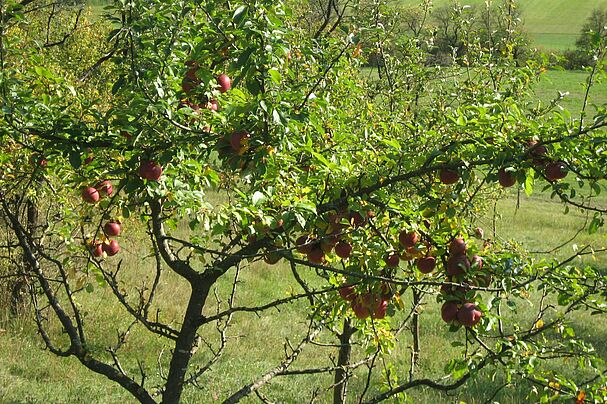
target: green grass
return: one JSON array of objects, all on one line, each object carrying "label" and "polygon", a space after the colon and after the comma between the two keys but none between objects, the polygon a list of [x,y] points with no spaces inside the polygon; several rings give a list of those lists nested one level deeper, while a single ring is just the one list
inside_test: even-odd
[{"label": "green grass", "polygon": [[[533,45],[546,51],[561,50],[574,47],[575,41],[584,23],[594,9],[603,7],[607,7],[607,0],[522,0],[518,2],[522,18],[523,30],[529,34]],[[467,4],[484,8],[485,0],[459,0],[460,4]],[[400,0],[404,5],[415,6],[422,2],[418,0]],[[437,7],[452,3],[452,0],[436,0],[432,3]],[[500,4],[494,0],[493,3]]]},{"label": "green grass", "polygon": [[[133,402],[131,396],[114,383],[87,370],[73,358],[60,359],[44,351],[30,317],[14,320],[0,312],[0,379],[0,403],[92,402],[113,403]],[[307,329],[304,301],[259,315],[241,314],[234,316],[234,325],[228,333],[229,344],[224,356],[204,378],[201,389],[190,388],[185,391],[184,403],[209,402],[222,399],[278,364],[283,357],[286,338],[295,345]],[[563,206],[540,192],[528,199],[522,192],[518,201],[516,192],[504,193],[497,206],[500,217],[497,223],[498,234],[505,239],[515,239],[531,250],[550,250],[568,240],[578,231],[585,217],[575,210],[563,216]],[[126,312],[114,303],[110,291],[97,287],[93,293],[80,296],[80,303],[88,309],[89,344],[105,359],[109,359],[103,350],[115,342],[116,328],[123,330],[128,324]],[[421,334],[423,345],[422,360],[418,375],[428,377],[440,376],[445,359],[459,352],[449,344],[464,338],[463,333],[449,333],[439,318],[439,306],[429,298],[422,314]],[[260,304],[285,295],[298,287],[291,279],[290,270],[282,264],[270,267],[257,263],[243,269],[238,304]],[[171,344],[146,332],[141,326],[135,326],[128,344],[123,348],[124,366],[131,375],[138,375],[137,357],[141,360],[151,385],[160,381],[157,369],[158,353],[164,349],[165,353],[160,362],[166,367]],[[453,395],[447,396],[425,389],[413,390],[409,396],[414,403],[453,403],[461,400],[470,403],[481,403],[487,400],[504,376],[498,373],[492,382],[491,369]],[[537,97],[546,103],[560,91],[572,94],[560,104],[574,111],[579,110],[586,74],[581,72],[548,71],[536,87]],[[316,388],[331,384],[330,376],[301,376],[296,381],[278,377],[261,390],[271,400],[293,403],[309,401]],[[153,270],[153,262],[141,259],[149,253],[138,242],[136,237],[123,238],[124,276],[133,285],[149,280]],[[170,273],[166,273],[159,290],[161,319],[178,319],[185,306],[186,284]],[[603,358],[607,359],[607,351],[603,341],[607,340],[607,324],[595,323],[589,315],[581,314],[574,324],[577,334],[595,342]],[[607,247],[605,232],[592,235],[583,232],[569,244],[549,254],[537,254],[538,258],[565,257],[573,252],[572,243],[581,246],[591,242],[598,247]],[[399,345],[390,357],[403,381],[407,372],[411,340],[409,332],[399,335]],[[330,365],[326,355],[336,352],[330,348],[308,347],[292,368]],[[523,382],[500,391],[494,400],[505,403],[526,402],[530,387]],[[351,384],[352,398],[363,389],[365,373],[359,369]],[[218,295],[226,299],[233,270],[218,284]],[[212,326],[201,330],[204,337],[216,345],[217,335]],[[529,1],[525,12],[539,14],[538,1]],[[597,87],[594,92],[602,102],[607,101],[605,87]],[[194,367],[208,357],[203,346],[193,363]],[[485,217],[478,222],[490,235],[491,221]],[[322,390],[317,402],[330,402],[330,392]],[[53,336],[63,337],[56,320],[52,324]],[[562,371],[569,371],[570,364],[560,362],[553,365]],[[598,255],[593,263],[607,265],[605,256]],[[336,343],[329,335],[323,334],[321,342]],[[585,9],[586,2],[579,1],[577,7]],[[303,274],[310,280],[314,279],[314,273]],[[561,39],[564,44],[569,34],[565,33]],[[599,202],[604,206],[607,200],[604,196]],[[356,347],[354,352],[360,355],[360,348]]]},{"label": "green grass", "polygon": [[[60,359],[44,351],[30,318],[12,319],[0,317],[0,348],[0,402],[14,403],[83,402],[123,403],[134,401],[125,391],[103,377],[89,372],[73,358]],[[307,329],[305,302],[297,302],[277,310],[265,312],[259,315],[243,313],[234,316],[234,325],[228,332],[229,344],[224,356],[204,378],[200,389],[187,388],[183,402],[188,403],[208,402],[222,399],[277,365],[283,357],[285,340],[295,345]],[[577,232],[585,217],[575,210],[563,216],[563,206],[538,191],[529,198],[510,189],[497,203],[497,232],[504,239],[515,239],[531,250],[550,250],[568,240]],[[464,342],[464,332],[450,333],[440,319],[438,304],[431,297],[426,299],[421,318],[422,360],[418,373],[420,377],[440,377],[446,358],[456,356],[460,350],[451,346],[454,341]],[[128,324],[128,317],[123,309],[114,303],[108,288],[96,288],[94,293],[80,295],[79,302],[88,309],[86,318],[89,334],[89,344],[100,357],[110,360],[103,350],[115,342],[116,329],[123,330]],[[286,265],[266,266],[260,262],[242,268],[237,305],[263,304],[298,289]],[[166,369],[171,344],[148,333],[140,326],[136,326],[122,352],[125,370],[136,376],[139,370],[136,358],[140,359],[147,375],[149,386],[159,382],[157,366],[159,352],[166,352],[160,361]],[[418,389],[408,393],[414,403],[450,403],[454,402],[481,403],[487,400],[505,376],[494,369],[488,369],[463,388],[448,396],[426,389]],[[299,377],[295,380],[277,377],[261,391],[272,400],[294,403],[309,401],[317,387],[331,385],[330,375]],[[152,260],[141,258],[149,255],[133,234],[134,226],[126,225],[125,230],[129,237],[122,237],[123,279],[133,286],[150,281],[154,269]],[[177,321],[186,304],[187,285],[172,273],[166,271],[158,292],[160,319]],[[607,337],[607,324],[596,323],[588,314],[581,313],[575,321],[576,332],[596,344],[603,358],[607,359],[607,348],[602,343]],[[398,346],[389,357],[402,380],[408,372],[411,336],[406,330],[398,338]],[[327,358],[335,349],[309,346],[292,367],[299,368],[331,365]],[[531,388],[526,383],[518,383],[502,390],[494,399],[503,403],[525,402]],[[605,231],[592,235],[583,232],[573,242],[580,246],[591,242],[597,247],[607,247]],[[365,378],[364,368],[355,372],[350,391],[353,397],[362,392]],[[225,302],[234,274],[233,269],[218,283],[217,294]],[[573,252],[571,243],[549,254],[538,254],[538,258],[566,257]],[[216,345],[217,335],[214,326],[207,326],[200,331],[205,339]],[[519,301],[523,309],[517,316],[532,323],[532,310],[525,310],[531,303]],[[191,366],[196,367],[208,359],[208,351],[202,346]],[[555,362],[552,366],[562,372],[572,372],[572,366],[565,362]],[[490,218],[482,218],[478,222],[492,238]],[[56,321],[51,321],[54,338],[65,338]],[[321,389],[318,402],[330,402],[330,392]],[[325,332],[319,340],[326,343],[336,343],[335,339]],[[312,272],[301,269],[303,276],[312,282],[316,277]],[[604,255],[590,261],[604,266],[607,262]],[[205,312],[210,315],[215,310],[212,297]],[[377,392],[378,379],[374,378],[370,394]],[[604,205],[607,201],[607,193],[595,202]],[[355,347],[354,352],[359,358],[362,353],[360,347]],[[409,294],[405,294],[405,304],[409,305]]]},{"label": "green grass", "polygon": [[[0,402],[16,403],[75,402],[94,402],[115,403],[132,402],[131,397],[119,387],[103,377],[89,372],[73,358],[60,359],[44,351],[30,317],[12,321],[0,310],[0,343]],[[188,388],[183,402],[196,403],[222,399],[278,364],[283,357],[283,347],[287,338],[293,345],[303,336],[307,326],[305,315],[307,308],[304,302],[298,302],[274,311],[268,311],[258,317],[253,314],[239,314],[234,316],[234,326],[228,331],[229,343],[224,356],[205,377],[201,389]],[[563,215],[563,206],[538,191],[528,199],[523,192],[510,191],[503,194],[497,205],[497,235],[506,240],[516,240],[532,251],[549,251],[569,240],[582,226],[586,217],[574,209],[567,215]],[[89,344],[104,360],[110,360],[104,349],[116,342],[116,329],[124,330],[128,323],[128,317],[124,310],[114,302],[108,289],[96,288],[94,293],[81,295],[79,302],[88,309]],[[423,377],[440,377],[446,358],[457,354],[458,350],[450,345],[454,340],[463,341],[464,333],[450,333],[439,318],[439,306],[430,297],[424,307],[421,328],[423,351],[419,375]],[[300,289],[292,280],[289,268],[282,264],[270,267],[256,263],[243,269],[240,279],[238,305],[258,305]],[[170,343],[148,333],[137,325],[123,350],[124,366],[130,374],[138,375],[137,357],[142,361],[150,386],[160,382],[157,366],[159,352],[165,352],[160,361],[166,369]],[[504,375],[489,369],[452,396],[441,395],[431,390],[419,389],[409,393],[414,403],[458,402],[480,403],[488,399]],[[152,260],[142,258],[150,254],[136,241],[141,235],[131,235],[135,227],[126,225],[125,233],[132,236],[122,238],[123,277],[131,285],[149,284],[154,268]],[[300,376],[296,381],[278,377],[261,390],[271,399],[292,402],[308,401],[317,387],[331,385],[330,376]],[[186,303],[187,285],[168,271],[163,278],[158,294],[161,319],[177,323]],[[536,88],[539,96],[547,102],[556,90],[571,92],[571,105],[580,105],[581,90],[579,82],[584,80],[586,74],[579,72],[548,71]],[[600,342],[607,339],[607,324],[596,323],[588,314],[580,314],[575,323],[576,332],[597,344],[603,358],[607,359],[606,347]],[[567,257],[573,253],[572,243],[581,246],[591,243],[596,247],[607,247],[604,230],[592,236],[583,230],[574,241],[548,254],[537,254],[538,258]],[[402,378],[407,374],[411,342],[410,333],[404,332],[399,336],[397,349],[389,356]],[[293,367],[298,368],[330,365],[327,356],[335,351],[330,348],[308,347]],[[494,400],[507,403],[525,402],[530,389],[524,382],[501,390]],[[351,387],[351,395],[361,394],[365,377],[363,369],[356,372]],[[217,294],[225,301],[234,273],[233,269],[218,285]],[[216,346],[217,334],[213,326],[202,329],[202,335]],[[203,363],[208,354],[203,346],[193,362],[193,367]],[[606,266],[605,254],[587,258],[587,262]],[[490,218],[482,218],[478,222],[492,238]],[[571,366],[563,361],[553,365],[561,371],[569,372]],[[63,337],[59,325],[53,320],[52,329],[54,337]],[[322,390],[318,402],[330,402],[330,392]],[[337,342],[329,334],[323,334],[320,340],[327,343]],[[607,203],[607,190],[597,202],[603,206]],[[302,272],[309,281],[315,279],[314,272]],[[375,379],[370,394],[377,391],[379,380]],[[214,310],[212,297],[208,313]],[[360,348],[356,346],[355,352],[361,356]]]},{"label": "green grass", "polygon": [[[541,101],[543,105],[558,97],[558,93],[569,93],[558,104],[571,113],[573,117],[578,117],[582,108],[584,96],[586,91],[585,86],[586,81],[589,77],[589,73],[581,71],[569,71],[551,70],[543,74],[540,80],[534,87],[536,98]],[[587,111],[591,113],[594,109],[592,104],[600,105],[607,102],[607,83],[600,83],[592,88],[589,94]]]},{"label": "green grass", "polygon": [[546,50],[564,49],[573,46],[583,24],[594,9],[607,7],[607,1],[603,0],[529,0],[520,2],[524,30],[531,35],[535,45]]}]

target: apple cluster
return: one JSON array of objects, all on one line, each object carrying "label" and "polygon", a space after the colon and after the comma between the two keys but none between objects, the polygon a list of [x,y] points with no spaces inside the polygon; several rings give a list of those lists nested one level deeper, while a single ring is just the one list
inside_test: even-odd
[{"label": "apple cluster", "polygon": [[[306,233],[299,236],[295,241],[296,249],[299,253],[304,254],[310,263],[320,265],[324,263],[327,255],[334,252],[336,256],[344,260],[349,259],[353,253],[354,247],[348,236],[350,230],[366,226],[375,215],[373,211],[368,211],[364,217],[360,212],[344,210],[328,215],[326,230],[319,235]],[[398,236],[398,247],[387,251],[383,258],[386,274],[391,269],[397,268],[401,261],[415,261],[415,266],[421,273],[426,274],[433,272],[436,266],[436,257],[431,254],[431,249],[427,243],[422,242],[420,235],[416,230],[406,229],[400,232]],[[350,303],[355,315],[362,319],[369,317],[376,318],[384,318],[390,298],[389,288],[387,284],[382,285],[382,293],[365,292],[357,295],[353,285],[347,284],[340,289],[341,297]]]},{"label": "apple cluster", "polygon": [[[549,181],[554,182],[562,179],[566,177],[568,173],[568,167],[566,163],[560,160],[553,160],[548,157],[548,151],[547,147],[536,140],[529,140],[526,144],[526,154],[535,168],[543,172],[544,177]],[[498,182],[503,187],[511,187],[516,184],[517,180],[516,176],[517,172],[513,167],[501,167],[498,171]],[[439,172],[439,180],[446,185],[451,185],[457,183],[460,177],[459,172],[455,169],[442,168]]]},{"label": "apple cluster", "polygon": [[[441,288],[441,293],[446,300],[441,309],[441,317],[447,323],[460,324],[467,327],[471,327],[479,323],[483,313],[473,301],[467,301],[471,298],[469,289],[462,286],[455,286],[444,284]],[[460,283],[465,281],[471,269],[478,270],[482,269],[483,263],[483,259],[477,255],[468,256],[467,251],[467,244],[463,238],[457,237],[449,244],[449,254],[446,265],[447,282],[456,282]],[[475,278],[474,282],[483,286],[489,286],[491,279],[489,275]]]},{"label": "apple cluster", "polygon": [[390,288],[386,285],[382,285],[382,293],[365,292],[364,294],[358,294],[355,289],[354,285],[345,284],[339,290],[339,294],[345,301],[350,302],[352,310],[357,318],[364,319],[370,317],[374,319],[383,319],[386,315],[389,301],[391,298]]},{"label": "apple cluster", "polygon": [[337,213],[331,214],[328,219],[329,225],[326,234],[320,237],[312,234],[304,234],[295,240],[296,247],[298,252],[305,254],[309,262],[316,264],[323,264],[325,261],[325,255],[334,251],[337,256],[343,259],[348,259],[352,253],[353,247],[350,241],[345,238],[345,230],[349,227],[357,228],[366,225],[368,218],[373,216],[374,212],[368,212],[365,219],[359,212],[351,211]]},{"label": "apple cluster", "polygon": [[[249,149],[249,141],[252,135],[245,129],[236,129],[226,137],[220,137],[217,147],[220,156],[228,157],[230,163],[242,169],[245,163],[240,157],[244,155]],[[185,63],[188,68],[182,82],[182,91],[192,98],[194,90],[200,86],[201,82],[197,76],[197,72],[200,67],[197,62],[189,60]],[[212,111],[219,111],[219,102],[215,99],[210,99],[205,96],[200,100],[182,100],[181,105],[189,107],[197,113],[203,106]],[[216,77],[217,89],[220,93],[225,93],[229,91],[233,85],[229,76],[223,72]],[[208,126],[204,129],[210,132],[211,128]]]},{"label": "apple cluster", "polygon": [[[105,241],[97,240],[93,240],[90,244],[91,254],[95,257],[102,257],[104,254],[108,256],[114,256],[120,251],[120,247],[117,241],[109,238],[120,235],[121,229],[121,225],[119,221],[111,220],[104,225],[103,229],[105,236]],[[113,187],[111,181],[107,180],[99,181],[94,187],[86,187],[82,189],[81,194],[83,200],[88,203],[94,204],[104,197],[110,197],[113,193]]]},{"label": "apple cluster", "polygon": [[[92,255],[97,258],[104,256],[114,256],[120,252],[120,245],[116,240],[110,238],[119,236],[122,230],[121,224],[119,220],[110,220],[104,224],[103,229],[104,236],[102,240],[95,239],[91,241],[89,246]],[[93,187],[84,187],[81,192],[82,199],[87,203],[94,204],[104,197],[110,197],[113,193],[113,186],[110,180],[104,180],[99,182]],[[162,166],[157,162],[149,160],[142,160],[138,168],[138,175],[143,179],[151,181],[156,181],[161,177],[163,170]]]},{"label": "apple cluster", "polygon": [[[198,78],[197,73],[200,68],[199,64],[195,61],[189,60],[185,63],[188,68],[182,81],[182,89],[185,94],[191,97],[193,96],[195,91],[201,84],[201,80]],[[188,106],[195,111],[199,111],[203,107],[212,111],[219,111],[219,102],[215,99],[204,96],[200,99],[192,100],[183,100],[181,103],[182,106]],[[226,73],[221,73],[216,77],[217,87],[220,93],[224,93],[231,89],[232,83],[230,78]]]},{"label": "apple cluster", "polygon": [[[422,274],[429,274],[435,269],[436,263],[436,258],[429,253],[429,249],[426,245],[426,253],[422,254],[423,250],[420,246],[420,237],[418,233],[414,231],[403,230],[399,234],[399,245],[404,248],[404,252],[397,256],[397,258],[407,261],[414,259],[416,267]],[[392,258],[394,266],[398,265],[397,259],[392,257],[395,255],[393,254],[387,258]]]}]

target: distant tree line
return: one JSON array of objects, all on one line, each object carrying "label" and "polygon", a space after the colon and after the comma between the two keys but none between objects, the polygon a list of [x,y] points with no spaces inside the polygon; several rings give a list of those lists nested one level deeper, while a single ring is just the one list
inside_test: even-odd
[{"label": "distant tree line", "polygon": [[582,27],[574,49],[569,49],[563,52],[562,56],[556,63],[567,69],[580,69],[585,67],[592,66],[596,63],[596,49],[604,49],[607,45],[607,9],[596,8],[592,13]]},{"label": "distant tree line", "polygon": [[[366,0],[352,1],[336,0],[315,0],[296,4],[302,26],[308,27],[312,36],[328,26],[337,27],[342,20],[363,20],[367,21],[382,20],[382,24],[377,24],[376,31],[369,30],[360,34],[363,54],[369,66],[375,67],[383,65],[387,55],[397,58],[405,56],[399,53],[400,46],[399,42],[378,44],[376,38],[381,37],[380,31],[392,32],[394,37],[400,37],[402,42],[412,40],[423,45],[426,52],[426,64],[442,66],[458,65],[467,66],[477,53],[490,51],[495,60],[512,55],[521,64],[530,59],[542,60],[542,55],[534,49],[521,23],[521,14],[516,0],[504,0],[483,6],[463,5],[457,1],[438,7],[433,7],[430,1],[422,1],[421,6],[409,7],[386,2],[382,13],[382,7],[371,7],[378,1]],[[582,27],[574,48],[549,55],[549,65],[569,69],[581,69],[594,64],[596,49],[605,48],[598,44],[607,42],[607,9],[595,9]],[[379,14],[370,10],[380,10]],[[474,49],[469,48],[474,43]],[[377,51],[381,48],[383,54]]]}]

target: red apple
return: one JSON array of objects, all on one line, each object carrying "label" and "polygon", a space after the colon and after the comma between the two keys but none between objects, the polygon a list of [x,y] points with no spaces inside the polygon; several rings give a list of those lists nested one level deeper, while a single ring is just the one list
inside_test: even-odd
[{"label": "red apple", "polygon": [[405,250],[406,254],[407,254],[412,258],[410,259],[416,258],[420,258],[424,255],[423,250],[424,249],[419,249],[416,247],[407,247]]},{"label": "red apple", "polygon": [[345,259],[349,258],[353,248],[351,244],[349,242],[345,241],[341,241],[335,245],[335,253],[341,258]]},{"label": "red apple", "polygon": [[46,167],[48,164],[48,160],[43,157],[45,156],[39,155],[33,155],[30,160],[34,163],[41,167]]},{"label": "red apple", "polygon": [[538,142],[535,140],[531,140],[527,142],[527,144],[528,152],[533,156],[539,157],[544,156],[547,152],[548,151],[546,146],[542,144],[538,145]]},{"label": "red apple", "polygon": [[561,161],[553,162],[548,164],[545,169],[545,174],[546,178],[550,181],[556,181],[562,179],[566,177],[568,173],[567,167],[565,163]]},{"label": "red apple", "polygon": [[109,256],[113,256],[117,254],[120,250],[120,246],[116,240],[111,240],[108,244],[104,243],[103,246],[103,251]]},{"label": "red apple", "polygon": [[370,313],[369,312],[368,308],[363,302],[362,298],[359,297],[357,298],[351,302],[351,306],[357,318],[362,319],[364,319],[368,317]]},{"label": "red apple", "polygon": [[186,71],[185,78],[193,82],[199,81],[198,80],[196,74],[198,70],[198,67],[194,65],[194,66],[191,67]]},{"label": "red apple", "polygon": [[92,155],[90,155],[86,157],[83,163],[85,165],[87,165],[93,162],[94,160],[94,156]]},{"label": "red apple", "polygon": [[406,248],[415,246],[419,241],[419,234],[414,231],[409,232],[405,231],[401,231],[399,235],[399,241],[401,246],[406,247]]},{"label": "red apple", "polygon": [[381,319],[385,318],[388,306],[388,301],[383,299],[380,299],[371,314],[371,317],[375,319]]},{"label": "red apple", "polygon": [[217,100],[213,99],[206,104],[206,108],[211,110],[212,111],[218,111],[219,109],[219,105]]},{"label": "red apple", "polygon": [[464,254],[466,251],[467,247],[466,243],[463,238],[459,237],[457,238],[456,238],[450,243],[449,247],[449,251],[451,255]]},{"label": "red apple", "polygon": [[449,169],[441,169],[439,173],[439,177],[441,182],[446,185],[450,185],[456,183],[459,179],[459,174],[457,171]]},{"label": "red apple", "polygon": [[471,327],[477,324],[481,320],[482,313],[477,307],[474,303],[464,303],[457,313],[457,320],[463,325],[467,327]]},{"label": "red apple", "polygon": [[452,276],[456,276],[464,274],[470,267],[470,263],[466,255],[462,254],[458,254],[456,255],[451,255],[447,262],[447,273]]},{"label": "red apple", "polygon": [[339,289],[339,293],[342,298],[347,301],[352,301],[356,299],[357,295],[355,291],[355,289],[353,285],[344,285]]},{"label": "red apple", "polygon": [[240,155],[244,153],[247,149],[250,136],[247,130],[240,130],[232,133],[230,140],[230,144],[233,151]]},{"label": "red apple", "polygon": [[358,212],[350,212],[350,222],[354,227],[358,227],[362,226],[366,223],[366,219]]},{"label": "red apple", "polygon": [[513,171],[507,171],[503,168],[501,168],[498,173],[498,180],[501,186],[504,187],[509,187],[513,186],[516,182],[516,178]]},{"label": "red apple", "polygon": [[471,266],[474,266],[476,270],[481,270],[483,266],[483,258],[477,255],[473,255],[471,261]]},{"label": "red apple", "polygon": [[155,181],[159,179],[162,174],[163,170],[162,166],[156,162],[153,161],[143,160],[140,164],[138,171],[139,176],[144,179]]},{"label": "red apple", "polygon": [[98,258],[102,256],[103,254],[103,243],[98,241],[94,241],[91,246],[91,252],[93,256]]},{"label": "red apple", "polygon": [[330,225],[333,225],[340,224],[343,214],[337,213],[332,213],[328,215],[328,221]]},{"label": "red apple", "polygon": [[119,235],[121,231],[121,224],[115,221],[111,221],[107,223],[106,223],[104,227],[104,231],[107,236],[110,237],[118,236]]},{"label": "red apple", "polygon": [[112,184],[110,180],[105,180],[97,183],[95,186],[100,195],[100,197],[111,196],[113,192],[113,188]]},{"label": "red apple", "polygon": [[181,86],[184,93],[188,94],[192,92],[198,85],[198,82],[190,79],[186,77],[182,80],[182,82]]},{"label": "red apple", "polygon": [[431,273],[434,269],[436,264],[436,260],[435,257],[431,256],[427,256],[427,257],[420,258],[416,260],[416,265],[417,267],[420,271],[421,272],[425,274]]},{"label": "red apple", "polygon": [[391,252],[384,257],[384,261],[385,261],[387,267],[392,268],[398,267],[400,259],[398,254],[394,252]]},{"label": "red apple", "polygon": [[311,252],[314,246],[313,239],[312,240],[308,234],[304,234],[297,238],[295,242],[297,251],[303,254],[307,254]]},{"label": "red apple", "polygon": [[324,263],[324,253],[322,249],[321,249],[319,245],[315,245],[311,251],[307,254],[307,258],[310,262],[315,264],[319,264],[319,265]]},{"label": "red apple", "polygon": [[83,200],[88,203],[96,203],[100,198],[99,192],[95,188],[91,187],[86,187],[82,189],[81,194]]},{"label": "red apple", "polygon": [[217,82],[219,86],[219,90],[222,94],[223,93],[227,92],[231,87],[231,79],[225,74],[220,74],[217,78]]},{"label": "red apple", "polygon": [[532,158],[533,163],[537,166],[542,166],[546,163],[547,159],[546,155],[548,151],[547,147],[542,144],[538,145],[538,142],[534,140],[527,141],[528,152]]},{"label": "red apple", "polygon": [[458,310],[458,305],[456,302],[450,301],[444,303],[441,308],[441,316],[444,322],[448,323],[452,323],[457,317],[459,309]]}]

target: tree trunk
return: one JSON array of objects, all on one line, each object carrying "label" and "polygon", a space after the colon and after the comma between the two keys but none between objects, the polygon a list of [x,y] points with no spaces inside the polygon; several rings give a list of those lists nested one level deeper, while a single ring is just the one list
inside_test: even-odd
[{"label": "tree trunk", "polygon": [[[27,223],[27,231],[32,239],[36,239],[39,235],[39,230],[40,226],[39,219],[39,210],[37,204],[31,197],[27,197],[25,201],[26,205]],[[10,309],[12,315],[19,315],[19,309],[23,306],[25,301],[24,297],[25,295],[23,289],[27,284],[25,275],[23,275],[15,280],[15,281],[11,286],[11,296]],[[28,273],[29,265],[24,254],[23,259],[23,272]]]},{"label": "tree trunk", "polygon": [[344,404],[347,394],[348,370],[344,367],[349,364],[352,347],[350,339],[356,330],[356,328],[351,326],[349,319],[345,319],[344,322],[343,332],[338,336],[340,344],[337,366],[343,367],[336,370],[334,380],[334,387],[333,389],[334,395],[333,404]]},{"label": "tree trunk", "polygon": [[420,359],[420,351],[419,328],[419,315],[418,310],[421,298],[419,292],[415,289],[413,289],[413,312],[411,322],[411,329],[413,340],[413,347],[411,357],[410,379],[413,380],[414,373],[416,368],[419,363]]},{"label": "tree trunk", "polygon": [[192,290],[188,305],[180,332],[175,344],[163,397],[162,403],[169,404],[179,403],[184,386],[184,380],[194,349],[198,328],[197,321],[200,317],[212,283],[205,280],[201,282],[192,282]]}]

